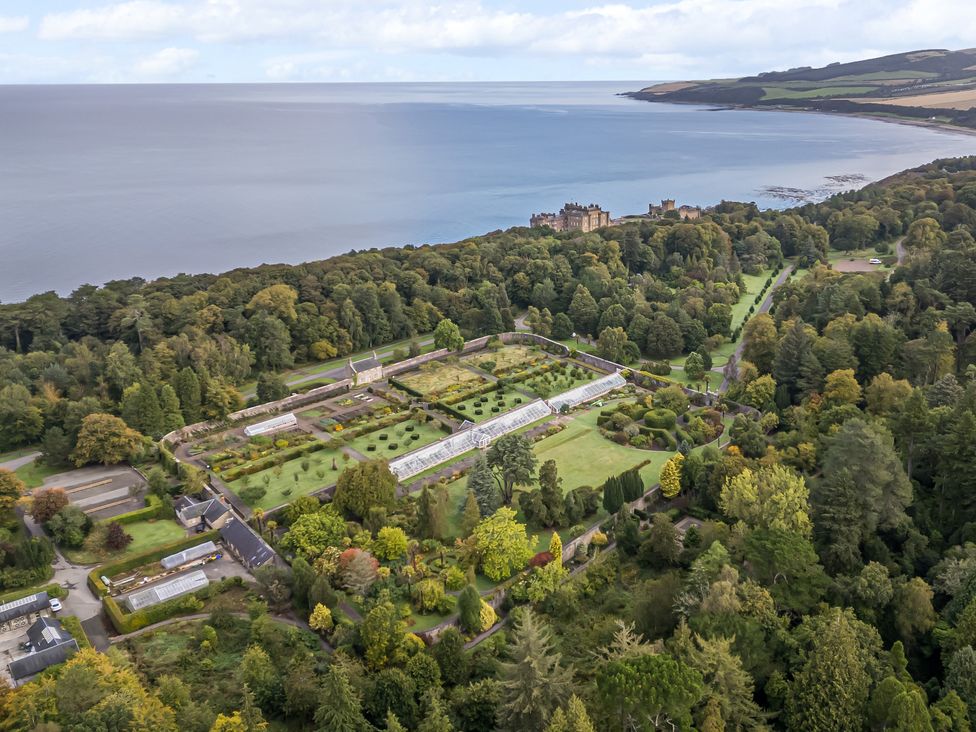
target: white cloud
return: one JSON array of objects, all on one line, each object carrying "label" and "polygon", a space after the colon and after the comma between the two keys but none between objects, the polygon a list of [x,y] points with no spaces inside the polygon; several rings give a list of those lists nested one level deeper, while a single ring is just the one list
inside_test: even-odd
[{"label": "white cloud", "polygon": [[194,65],[199,56],[199,52],[194,49],[186,48],[165,48],[155,53],[138,60],[134,68],[135,73],[140,76],[149,77],[168,77],[175,76],[188,70]]},{"label": "white cloud", "polygon": [[26,30],[29,26],[29,18],[25,16],[0,16],[0,33],[19,32]]},{"label": "white cloud", "polygon": [[[654,74],[667,70],[691,74],[707,72],[746,72],[859,58],[883,42],[885,53],[920,47],[964,47],[976,37],[976,16],[967,0],[926,0],[627,0],[562,11],[524,0],[515,11],[492,4],[498,0],[265,0],[130,0],[91,8],[48,14],[41,19],[38,37],[44,40],[136,41],[156,37],[178,47],[189,42],[221,45],[265,40],[295,51],[267,59],[262,65],[269,78],[327,78],[345,74],[345,67],[332,63],[331,53],[359,54],[367,60],[378,54],[449,54],[460,56],[566,59],[568,66],[614,67]],[[375,71],[383,69],[385,61],[375,60]]]}]

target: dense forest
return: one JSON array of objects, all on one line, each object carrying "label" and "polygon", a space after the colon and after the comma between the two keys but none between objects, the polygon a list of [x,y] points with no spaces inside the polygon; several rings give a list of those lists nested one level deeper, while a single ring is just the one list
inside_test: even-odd
[{"label": "dense forest", "polygon": [[[675,493],[704,523],[680,538],[667,512],[656,513],[645,525],[625,508],[609,520],[609,547],[583,571],[511,604],[508,627],[469,651],[454,629],[428,649],[408,632],[378,585],[363,624],[344,630],[332,656],[268,629],[258,607],[247,621],[215,614],[181,660],[188,678],[139,676],[121,654],[83,651],[56,673],[16,690],[0,690],[0,730],[257,730],[276,725],[323,730],[699,730],[969,730],[976,706],[976,157],[939,161],[820,203],[784,211],[759,211],[754,205],[722,202],[697,222],[644,220],[587,234],[519,228],[451,244],[353,253],[321,262],[147,281],[135,279],[0,306],[0,453],[37,443],[51,466],[104,461],[106,449],[151,462],[156,438],[181,425],[223,417],[243,404],[244,386],[257,380],[257,400],[286,394],[282,370],[402,341],[412,349],[443,320],[452,320],[467,338],[511,329],[524,310],[534,331],[560,339],[587,334],[605,357],[664,373],[669,359],[696,352],[710,369],[710,353],[741,339],[742,358],[727,365],[727,404],[747,404],[759,413],[735,419],[727,449],[705,448],[677,463]],[[50,556],[41,545],[25,551],[11,507],[22,487],[0,473],[0,587],[21,587]],[[191,699],[192,675],[206,673],[196,646],[241,646],[247,663],[220,672],[235,679],[220,710]],[[798,269],[775,293],[771,310],[732,326],[744,277],[788,264]],[[844,274],[826,266],[832,253],[865,249],[893,266],[889,269]],[[293,594],[310,609],[313,578],[301,585],[295,568]]]}]

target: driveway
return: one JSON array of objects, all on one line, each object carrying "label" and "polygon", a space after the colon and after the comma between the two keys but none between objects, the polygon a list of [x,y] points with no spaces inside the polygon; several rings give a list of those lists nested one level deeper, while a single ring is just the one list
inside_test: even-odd
[{"label": "driveway", "polygon": [[41,452],[35,452],[3,462],[0,462],[0,469],[4,469],[12,472],[23,466],[32,462],[40,456]]}]

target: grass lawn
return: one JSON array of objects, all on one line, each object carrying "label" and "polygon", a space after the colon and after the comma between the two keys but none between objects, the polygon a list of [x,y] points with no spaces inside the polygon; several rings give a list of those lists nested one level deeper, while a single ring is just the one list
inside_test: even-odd
[{"label": "grass lawn", "polygon": [[62,467],[52,467],[35,460],[17,469],[15,473],[25,484],[29,488],[35,488],[40,487],[45,479],[51,476],[66,472],[71,468]]},{"label": "grass lawn", "polygon": [[[369,458],[380,458],[391,459],[432,443],[447,436],[445,432],[427,422],[419,424],[411,420],[393,426],[363,434],[349,441],[346,445]],[[385,434],[388,438],[384,440],[379,439],[379,434]],[[404,429],[408,426],[413,427],[413,432],[408,432]],[[397,444],[397,449],[389,449],[391,444]],[[374,451],[367,450],[370,445],[376,446]],[[412,435],[419,435],[419,439],[410,439]]]},{"label": "grass lawn", "polygon": [[650,464],[641,469],[641,475],[647,485],[656,482],[661,467],[672,454],[666,451],[642,450],[617,444],[603,437],[600,433],[596,423],[599,409],[591,409],[578,415],[559,433],[535,443],[534,450],[540,462],[551,459],[556,461],[559,474],[563,479],[563,490],[568,491],[583,485],[598,487],[609,477],[623,472],[646,460],[651,460]]},{"label": "grass lawn", "polygon": [[480,383],[485,383],[487,379],[459,365],[440,362],[432,362],[431,367],[423,368],[398,381],[426,396],[442,394],[450,389]]},{"label": "grass lawn", "polygon": [[[248,504],[253,508],[269,509],[292,501],[299,496],[305,495],[334,483],[345,466],[353,462],[352,457],[345,461],[340,450],[332,448],[327,448],[303,457],[296,458],[277,467],[272,467],[228,483],[229,488],[239,495],[242,489],[246,487],[245,481],[252,486],[265,486],[264,477],[268,476],[267,492],[261,499]],[[306,472],[301,469],[301,462],[306,459],[310,462],[310,469]],[[334,457],[337,470],[331,470]],[[323,477],[317,476],[317,471],[324,471]],[[297,482],[293,477],[298,476]]]},{"label": "grass lawn", "polygon": [[763,87],[764,95],[762,100],[781,99],[803,99],[827,97],[832,96],[864,94],[878,90],[878,86],[852,86],[831,86],[802,90],[779,87]]},{"label": "grass lawn", "polygon": [[772,274],[772,269],[766,269],[757,275],[753,275],[743,274],[743,279],[746,289],[732,309],[731,330],[733,331],[744,323],[748,315],[749,307],[755,305],[755,298],[762,290],[767,280]]},{"label": "grass lawn", "polygon": [[0,453],[0,463],[2,463],[30,454],[39,450],[39,446],[32,447],[21,448],[7,452]]},{"label": "grass lawn", "polygon": [[[498,392],[490,392],[486,394],[476,396],[450,406],[465,415],[466,418],[476,423],[482,422],[520,405],[515,401],[520,398],[522,405],[532,401],[523,395],[510,390],[504,396],[504,405],[499,405],[497,401]],[[475,406],[483,397],[487,397],[487,401],[484,405]],[[494,406],[501,406],[498,412],[491,411]],[[475,414],[476,409],[481,409],[482,415]]]},{"label": "grass lawn", "polygon": [[186,530],[173,520],[155,520],[135,522],[124,526],[125,531],[133,537],[133,541],[121,552],[107,549],[104,545],[105,531],[100,527],[94,528],[80,549],[64,549],[63,553],[68,560],[77,564],[94,564],[146,552],[160,545],[181,539],[186,536]]},{"label": "grass lawn", "polygon": [[558,342],[573,350],[586,353],[593,353],[596,351],[596,347],[582,341],[577,342],[574,338],[559,340]]}]

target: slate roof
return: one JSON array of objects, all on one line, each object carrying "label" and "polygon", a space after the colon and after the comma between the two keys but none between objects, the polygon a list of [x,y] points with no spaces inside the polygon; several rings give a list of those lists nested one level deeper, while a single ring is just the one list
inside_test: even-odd
[{"label": "slate roof", "polygon": [[8,668],[13,679],[18,680],[34,675],[53,665],[64,662],[79,649],[76,639],[72,638],[69,642],[62,643],[25,656],[10,663]]},{"label": "slate roof", "polygon": [[190,520],[202,516],[210,525],[229,510],[222,502],[215,498],[201,502],[194,502],[190,499],[180,507],[178,503],[177,512],[179,519],[185,523]]},{"label": "slate roof", "polygon": [[29,596],[0,605],[0,623],[6,622],[13,619],[26,615],[32,612],[37,612],[49,606],[49,597],[47,592],[40,592]]},{"label": "slate roof", "polygon": [[379,359],[375,357],[372,357],[353,362],[350,365],[352,369],[355,373],[361,373],[381,366],[382,365]]},{"label": "slate roof", "polygon": [[245,565],[249,567],[257,567],[263,565],[273,558],[274,550],[265,542],[245,523],[235,518],[231,518],[220,530],[221,537],[242,559]]},{"label": "slate roof", "polygon": [[28,637],[34,649],[40,651],[73,640],[71,634],[63,628],[59,620],[49,617],[42,617],[31,626],[27,632]]}]

